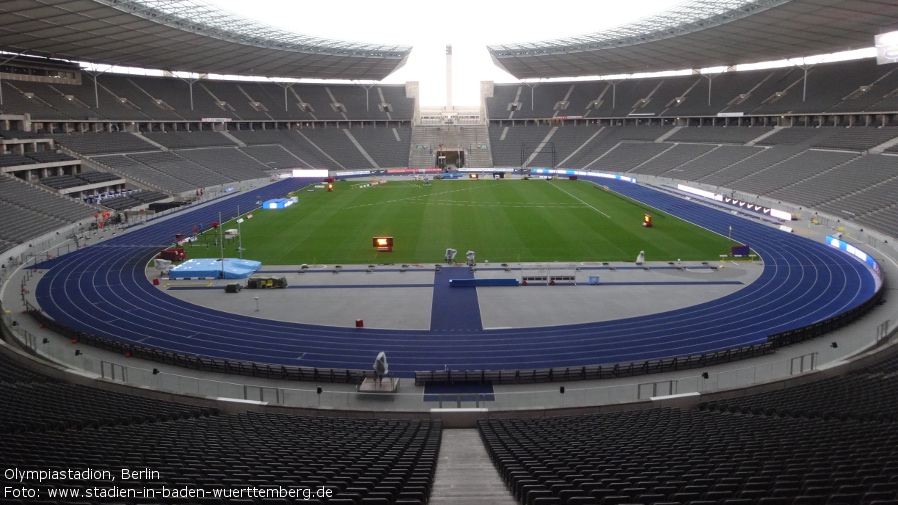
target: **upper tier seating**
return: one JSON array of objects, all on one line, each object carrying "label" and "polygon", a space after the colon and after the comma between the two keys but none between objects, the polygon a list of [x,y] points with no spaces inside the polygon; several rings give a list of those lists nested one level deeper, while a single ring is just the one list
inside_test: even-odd
[{"label": "upper tier seating", "polygon": [[874,58],[859,60],[817,64],[808,69],[806,93],[803,69],[796,67],[720,73],[702,76],[690,75],[615,80],[519,84],[495,84],[492,97],[485,99],[490,120],[512,120],[559,117],[606,118],[632,117],[636,114],[658,117],[679,118],[694,116],[715,116],[721,113],[755,115],[807,114],[831,112],[855,113],[872,112],[894,112],[898,106],[898,95],[892,94],[898,84],[898,71],[890,65],[877,65]]},{"label": "upper tier seating", "polygon": [[30,152],[26,153],[26,156],[39,163],[50,163],[60,161],[72,161],[76,159],[66,154],[50,151],[40,151],[38,152]]}]

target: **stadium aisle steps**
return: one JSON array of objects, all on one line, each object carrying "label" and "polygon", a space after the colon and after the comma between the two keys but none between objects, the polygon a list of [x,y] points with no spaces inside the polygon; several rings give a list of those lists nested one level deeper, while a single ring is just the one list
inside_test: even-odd
[{"label": "stadium aisle steps", "polygon": [[434,482],[429,505],[455,505],[463,503],[467,505],[513,505],[517,503],[503,484],[489,457],[476,429],[444,429]]}]

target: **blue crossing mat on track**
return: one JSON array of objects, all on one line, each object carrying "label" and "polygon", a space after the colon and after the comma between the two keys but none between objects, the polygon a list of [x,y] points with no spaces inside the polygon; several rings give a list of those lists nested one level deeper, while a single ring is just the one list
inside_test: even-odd
[{"label": "blue crossing mat on track", "polygon": [[474,274],[469,267],[446,267],[439,273],[435,274],[430,329],[443,331],[450,330],[466,331],[467,330],[483,330],[476,287],[454,288],[450,287],[450,279],[474,279]]}]

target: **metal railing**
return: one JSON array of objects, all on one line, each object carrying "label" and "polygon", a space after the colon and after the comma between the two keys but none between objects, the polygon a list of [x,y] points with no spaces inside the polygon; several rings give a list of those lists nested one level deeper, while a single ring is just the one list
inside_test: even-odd
[{"label": "metal railing", "polygon": [[[94,354],[80,343],[70,343],[58,337],[40,339],[19,326],[8,328],[21,345],[47,359],[93,375],[98,379],[167,392],[209,398],[256,402],[288,407],[406,412],[427,412],[432,408],[456,408],[485,407],[493,411],[589,407],[643,401],[653,398],[688,393],[701,394],[751,386],[796,376],[816,370],[819,363],[837,360],[836,350],[811,352],[728,370],[684,373],[655,381],[602,384],[591,383],[541,384],[511,387],[495,386],[492,393],[458,391],[452,393],[426,394],[423,387],[413,387],[393,393],[371,393],[358,391],[355,384],[328,383],[310,384],[271,380],[245,382],[191,375],[186,370],[149,368],[144,362],[126,363],[127,358],[116,360]],[[840,355],[859,351],[874,344],[879,335],[866,339],[852,339],[840,344]],[[399,378],[401,384],[412,383],[412,378]],[[3,321],[9,325],[8,315]]]}]

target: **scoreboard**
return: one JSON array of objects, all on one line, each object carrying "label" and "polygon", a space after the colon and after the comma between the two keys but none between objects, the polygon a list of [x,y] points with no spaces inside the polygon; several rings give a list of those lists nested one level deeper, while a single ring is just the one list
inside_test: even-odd
[{"label": "scoreboard", "polygon": [[393,249],[393,237],[380,236],[382,237],[373,237],[373,245],[378,251],[383,252],[391,252]]}]

